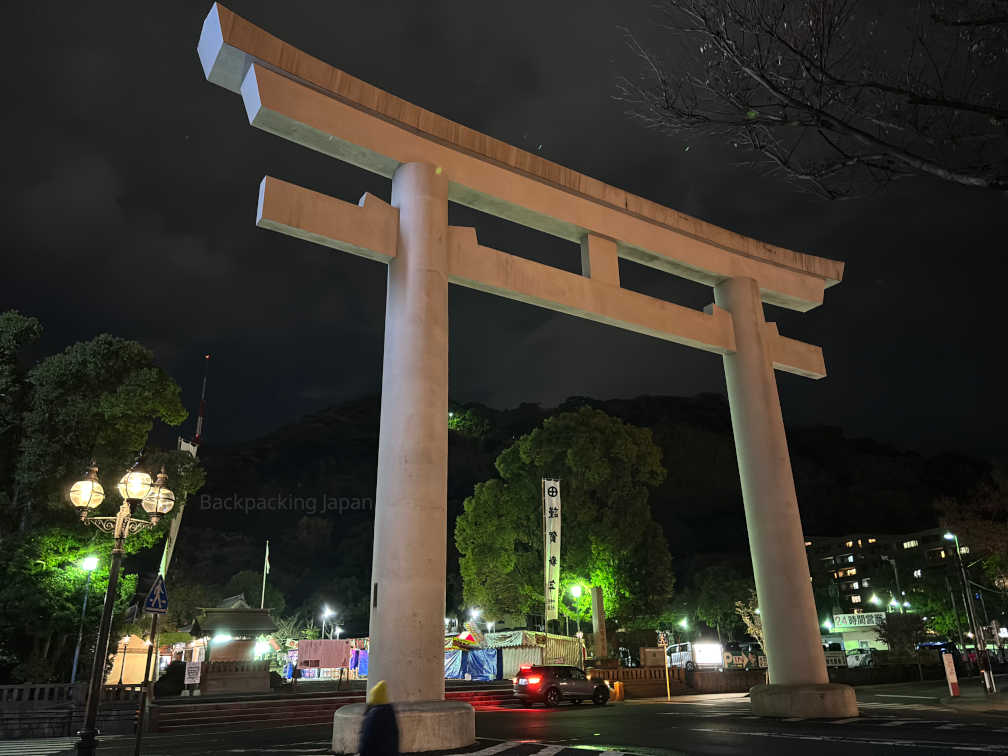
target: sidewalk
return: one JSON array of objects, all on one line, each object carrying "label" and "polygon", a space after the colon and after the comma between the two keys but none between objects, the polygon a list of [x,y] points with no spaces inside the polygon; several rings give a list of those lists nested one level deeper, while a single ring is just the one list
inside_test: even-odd
[{"label": "sidewalk", "polygon": [[1008,675],[995,676],[995,684],[999,692],[989,697],[984,690],[979,677],[966,678],[959,681],[960,695],[956,697],[947,694],[948,690],[946,685],[945,694],[939,698],[939,703],[964,711],[1003,714],[1008,714]]}]

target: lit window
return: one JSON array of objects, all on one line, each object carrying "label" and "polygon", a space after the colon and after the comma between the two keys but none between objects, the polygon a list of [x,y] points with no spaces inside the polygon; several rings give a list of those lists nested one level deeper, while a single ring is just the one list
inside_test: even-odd
[{"label": "lit window", "polygon": [[810,541],[805,541],[804,544],[807,548],[808,547],[812,546],[812,542]]},{"label": "lit window", "polygon": [[854,562],[854,556],[852,555],[847,555],[847,561],[850,563]]},{"label": "lit window", "polygon": [[876,542],[876,538],[868,538],[868,542],[869,544],[874,543]]},{"label": "lit window", "polygon": [[865,578],[861,580],[861,583],[863,587],[868,587],[870,583],[870,579],[869,578]]},{"label": "lit window", "polygon": [[845,575],[848,576],[852,576],[857,574],[857,572],[856,568],[851,568],[846,570]]},{"label": "lit window", "polygon": [[852,603],[856,604],[861,603],[861,596],[856,594],[850,596],[850,598]]},{"label": "lit window", "polygon": [[908,549],[916,547],[919,545],[917,540],[909,540],[902,543],[903,549]]},{"label": "lit window", "polygon": [[846,546],[849,548],[853,547],[853,542],[854,541],[850,540],[846,542]]},{"label": "lit window", "polygon": [[962,554],[969,554],[970,550],[968,546],[960,546],[959,549],[959,553]]},{"label": "lit window", "polygon": [[849,585],[848,587],[853,590],[856,590],[860,588],[859,582],[857,581],[852,581]]},{"label": "lit window", "polygon": [[915,569],[913,572],[913,576],[916,578],[921,578],[922,576],[922,570],[920,569]]}]

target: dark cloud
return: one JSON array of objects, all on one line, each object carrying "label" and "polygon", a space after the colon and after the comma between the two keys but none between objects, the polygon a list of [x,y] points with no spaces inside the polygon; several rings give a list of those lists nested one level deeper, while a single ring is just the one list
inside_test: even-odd
[{"label": "dark cloud", "polygon": [[[354,202],[366,190],[388,199],[389,183],[249,127],[239,97],[204,82],[194,49],[209,3],[187,1],[161,5],[24,3],[8,15],[7,64],[1,132],[7,147],[2,220],[7,231],[0,304],[36,314],[47,323],[46,350],[105,331],[142,340],[185,388],[187,402],[194,407],[204,352],[213,352],[208,433],[219,440],[251,436],[337,401],[379,390],[385,288],[383,267],[253,227],[257,186],[266,173]],[[614,98],[616,77],[638,71],[617,27],[625,24],[659,46],[665,43],[645,4],[516,2],[506,8],[465,2],[275,3],[235,0],[230,7],[283,39],[406,99],[630,191],[763,240],[848,262],[847,277],[816,311],[802,314],[767,308],[785,334],[823,345],[831,376],[819,382],[779,376],[784,412],[793,423],[823,422],[906,444],[1004,453],[1006,425],[998,366],[1004,326],[1000,287],[1008,266],[1001,251],[1008,227],[1005,198],[921,181],[907,182],[877,196],[838,204],[823,203],[733,164],[737,156],[720,144],[665,138],[628,120]],[[523,401],[555,402],[569,395],[683,394],[724,389],[718,357],[465,290],[451,292],[452,397],[503,406]],[[452,223],[477,226],[482,243],[570,270],[577,267],[577,247],[461,208],[452,208]],[[621,271],[628,287],[698,308],[711,300],[710,290],[625,263]]]}]

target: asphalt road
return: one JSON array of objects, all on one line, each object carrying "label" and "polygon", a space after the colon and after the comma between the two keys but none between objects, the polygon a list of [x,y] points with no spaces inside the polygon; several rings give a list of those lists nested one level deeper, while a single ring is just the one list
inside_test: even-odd
[{"label": "asphalt road", "polygon": [[[918,756],[925,754],[1008,754],[1008,706],[996,711],[981,698],[976,710],[964,711],[939,703],[944,691],[941,685],[923,683],[914,685],[875,686],[858,688],[861,717],[835,720],[766,719],[752,716],[746,695],[685,696],[673,701],[629,701],[600,707],[564,705],[557,708],[505,708],[477,713],[476,727],[480,741],[472,750],[474,756],[573,756],[587,749],[627,754],[687,754],[691,755],[750,754],[814,754],[818,756],[861,754],[896,754]],[[329,753],[330,726],[282,726],[265,730],[226,729],[183,734],[146,735],[143,752],[148,756],[194,756],[198,754],[239,754],[243,756]],[[23,749],[7,750],[17,744],[0,741],[0,754],[66,754],[67,741],[46,743],[21,741]],[[105,737],[98,753],[102,756],[126,756],[133,753],[132,737]]]}]

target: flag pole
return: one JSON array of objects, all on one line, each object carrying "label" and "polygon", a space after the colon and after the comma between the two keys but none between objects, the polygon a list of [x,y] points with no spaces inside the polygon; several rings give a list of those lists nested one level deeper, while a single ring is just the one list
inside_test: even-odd
[{"label": "flag pole", "polygon": [[265,552],[261,599],[260,609],[264,608],[266,577],[269,571],[269,542],[267,539]]}]

